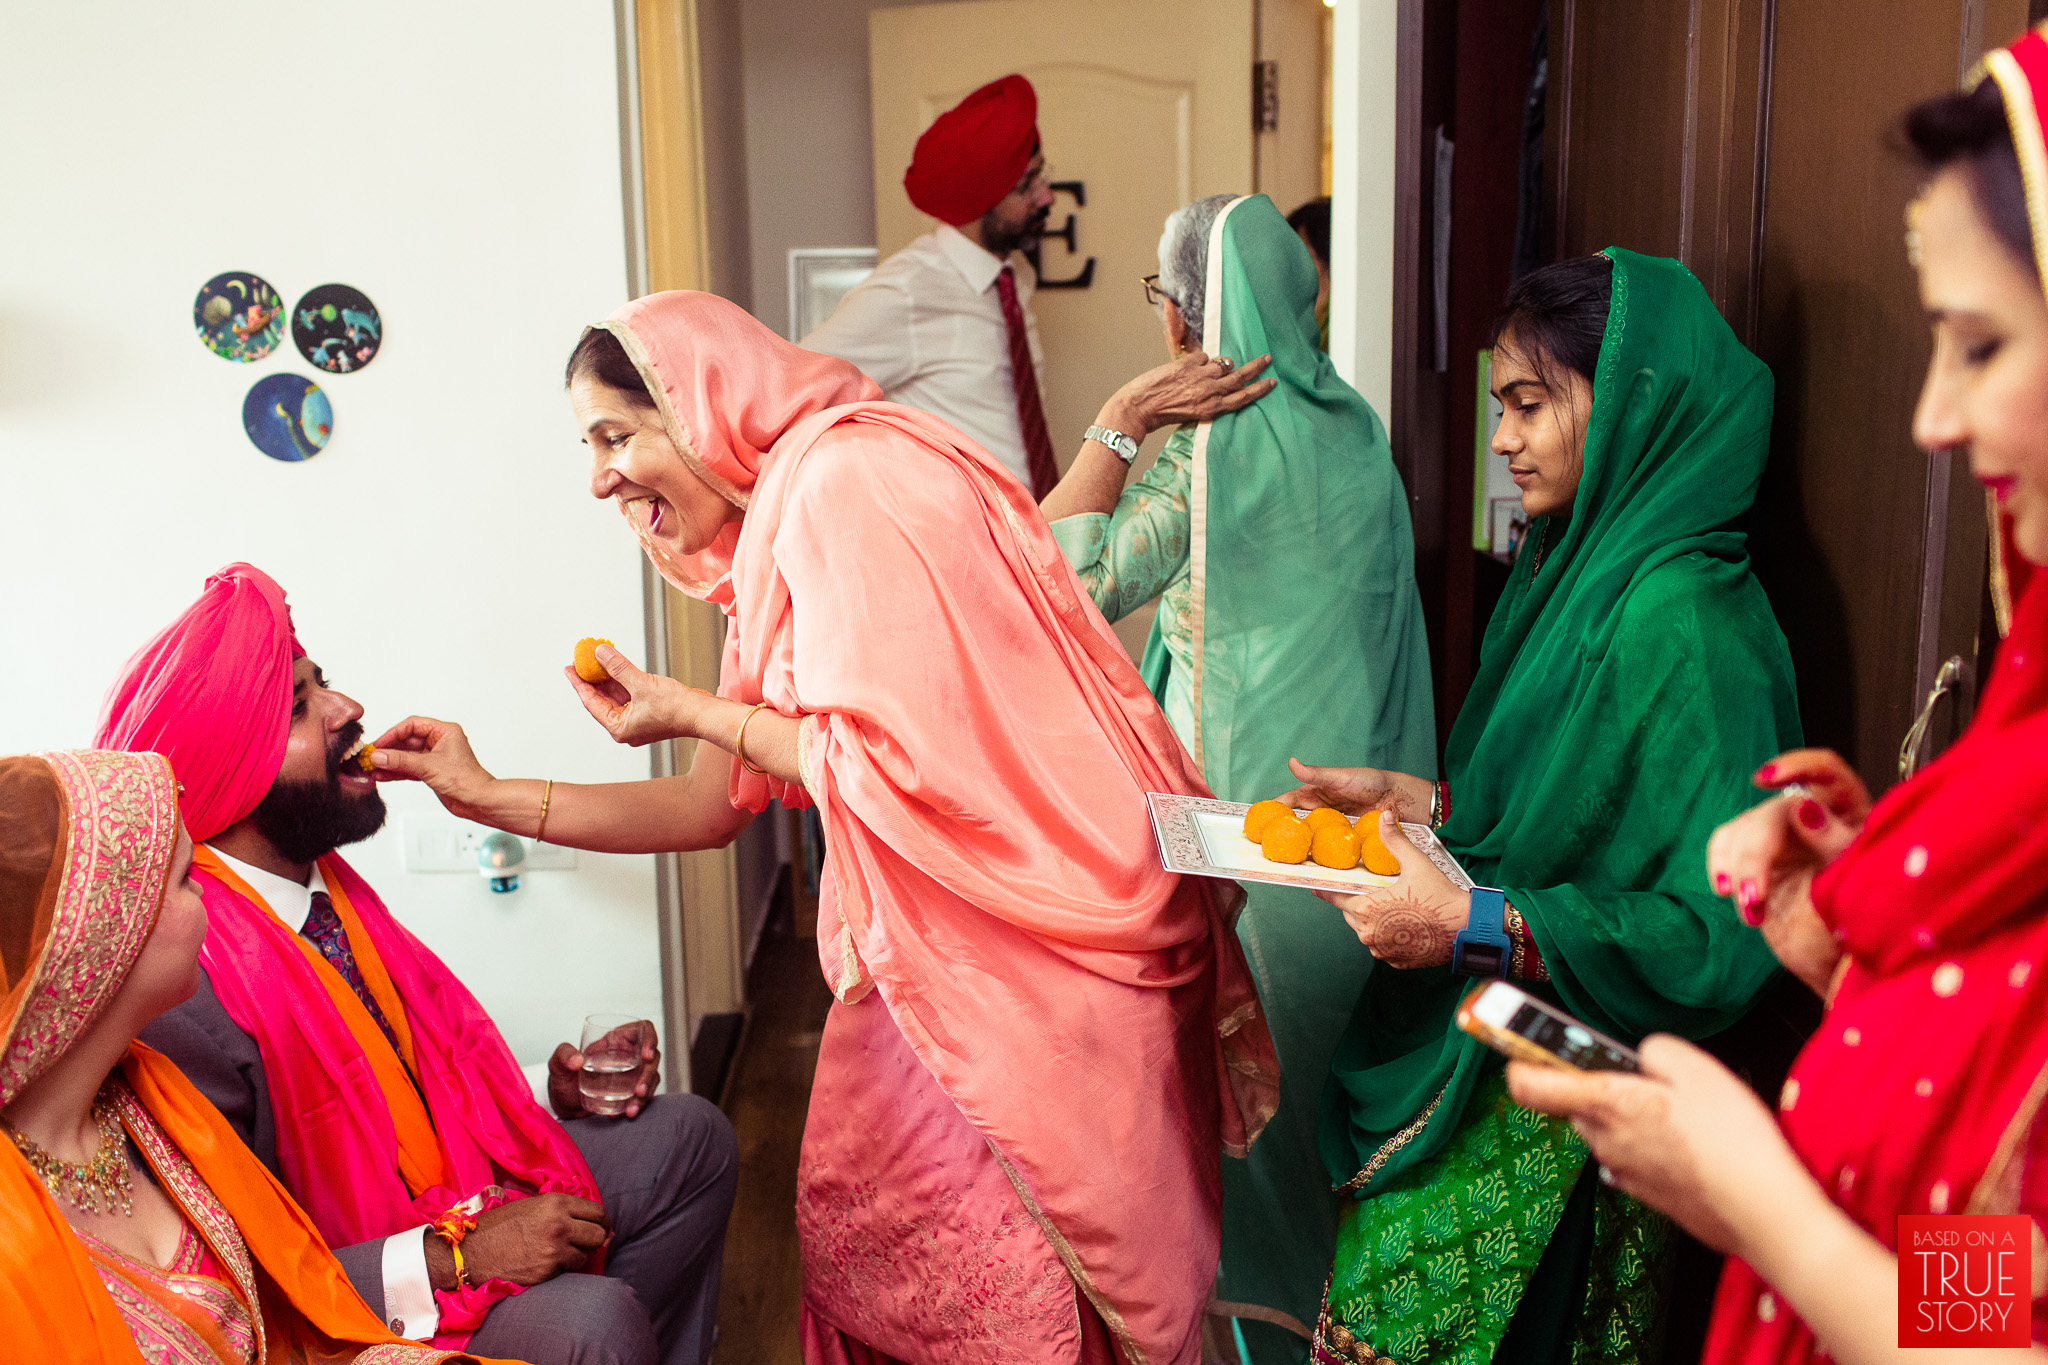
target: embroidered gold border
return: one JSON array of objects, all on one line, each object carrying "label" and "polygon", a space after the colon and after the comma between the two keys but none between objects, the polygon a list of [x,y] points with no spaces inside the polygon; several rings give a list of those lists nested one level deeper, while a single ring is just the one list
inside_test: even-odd
[{"label": "embroidered gold border", "polygon": [[2029,80],[2013,55],[2003,48],[1987,53],[1982,65],[1999,86],[2018,158],[2032,227],[2036,265],[2044,280],[2048,280],[2048,146],[2044,146],[2042,127]]},{"label": "embroidered gold border", "polygon": [[[2020,167],[2038,272],[2048,282],[2048,145],[2044,145],[2040,116],[2028,78],[2011,52],[2002,48],[1989,52],[1963,85],[1972,90],[1987,76],[1998,84]],[[2013,608],[2009,577],[2004,560],[2003,539],[1995,496],[1987,494],[1986,503],[1990,529],[1990,588],[1996,625],[2001,639],[2010,633]]]},{"label": "embroidered gold border", "polygon": [[1102,1297],[1071,1246],[1027,1187],[1020,1174],[993,1140],[985,1138],[988,1146],[1018,1195],[1078,1287],[1096,1309],[1131,1365],[1145,1365],[1146,1355],[1131,1333],[1120,1313]]},{"label": "embroidered gold border", "polygon": [[181,1151],[175,1147],[123,1078],[116,1077],[108,1086],[113,1108],[156,1175],[162,1188],[178,1205],[232,1277],[254,1326],[258,1362],[266,1358],[265,1328],[252,1257],[234,1220]]},{"label": "embroidered gold border", "polygon": [[819,720],[815,713],[807,713],[800,719],[797,735],[797,753],[798,773],[800,782],[815,803],[819,802],[821,789],[815,765],[815,750],[816,736]]},{"label": "embroidered gold border", "polygon": [[1209,1315],[1227,1318],[1240,1318],[1265,1322],[1282,1328],[1308,1340],[1313,1340],[1313,1331],[1291,1314],[1259,1304],[1233,1301],[1215,1300],[1210,1304]]},{"label": "embroidered gold border", "polygon": [[[177,786],[167,759],[158,755],[108,751],[52,751],[34,755],[51,767],[59,794],[63,868],[43,946],[16,989],[21,1003],[13,1020],[0,1022],[0,1105],[10,1101],[95,1022],[121,986],[157,922],[178,837]],[[146,913],[133,904],[147,897]]]},{"label": "embroidered gold border", "polygon": [[1335,1193],[1353,1193],[1365,1186],[1398,1152],[1420,1135],[1443,1100],[1448,1088],[1448,1081],[1418,1116],[1381,1146],[1351,1180],[1333,1188]]},{"label": "embroidered gold border", "polygon": [[[1193,442],[1190,467],[1190,598],[1192,678],[1190,700],[1193,730],[1189,746],[1196,768],[1205,770],[1202,697],[1205,669],[1204,661],[1206,604],[1206,454],[1214,420],[1198,423]],[[1205,278],[1203,350],[1213,358],[1220,347],[1223,323],[1222,246],[1225,223],[1233,210],[1247,200],[1242,196],[1224,207],[1210,228]]]},{"label": "embroidered gold border", "polygon": [[1971,1214],[2019,1213],[2019,1200],[2026,1163],[2022,1149],[2048,1095],[2048,1066],[2044,1068],[2035,1078],[2012,1120],[2008,1124],[1983,1175],[1977,1183],[1963,1212]]}]

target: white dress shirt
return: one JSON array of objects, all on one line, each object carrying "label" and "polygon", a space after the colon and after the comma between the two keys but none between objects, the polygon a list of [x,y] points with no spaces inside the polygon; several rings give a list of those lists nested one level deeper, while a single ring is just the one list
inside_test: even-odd
[{"label": "white dress shirt", "polygon": [[[387,1237],[383,1244],[382,1271],[386,1323],[394,1335],[413,1340],[428,1340],[438,1331],[438,1308],[425,1258],[424,1240],[428,1227],[424,1226]],[[311,895],[328,889],[318,865],[313,866],[309,883],[302,885],[290,879],[240,861],[209,845],[213,852],[251,887],[286,926],[301,934],[311,912]]]},{"label": "white dress shirt", "polygon": [[[1005,263],[949,225],[941,225],[892,256],[845,296],[834,315],[800,342],[804,348],[844,359],[861,369],[881,387],[889,400],[930,412],[953,425],[983,447],[1029,488],[1030,479],[1011,367],[1008,332],[995,280]],[[1030,352],[1043,392],[1043,356],[1029,302],[1037,281],[1027,261],[1015,252],[1010,259]]]}]

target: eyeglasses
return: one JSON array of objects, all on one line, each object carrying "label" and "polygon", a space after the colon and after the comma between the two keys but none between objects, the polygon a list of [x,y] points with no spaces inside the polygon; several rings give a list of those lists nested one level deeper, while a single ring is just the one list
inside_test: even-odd
[{"label": "eyeglasses", "polygon": [[1157,273],[1140,278],[1148,305],[1158,307],[1162,301],[1172,298],[1159,284],[1160,277]]},{"label": "eyeglasses", "polygon": [[1042,164],[1035,170],[1027,169],[1023,176],[1010,193],[1014,195],[1030,195],[1043,186],[1049,187],[1053,171],[1049,164]]}]

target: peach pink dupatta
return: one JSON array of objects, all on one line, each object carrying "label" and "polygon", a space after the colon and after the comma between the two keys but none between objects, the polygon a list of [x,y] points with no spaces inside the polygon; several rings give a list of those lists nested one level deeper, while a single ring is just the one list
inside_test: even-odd
[{"label": "peach pink dupatta", "polygon": [[1130,1361],[1193,1362],[1218,1252],[1218,1148],[1241,1155],[1274,1110],[1279,1067],[1235,934],[1233,883],[1181,881],[1160,868],[1143,792],[1206,793],[1201,779],[1120,644],[1078,585],[1028,493],[966,437],[930,415],[889,403],[852,367],[784,343],[735,306],[711,295],[674,291],[632,302],[606,323],[635,360],[691,468],[747,512],[708,552],[680,560],[635,530],[670,583],[722,606],[730,618],[723,694],[802,717],[804,792],[734,769],[733,803],[759,811],[770,797],[819,806],[830,848],[819,929],[825,975],[842,1003],[876,990],[919,1061],[994,1152],[1024,1205]]}]

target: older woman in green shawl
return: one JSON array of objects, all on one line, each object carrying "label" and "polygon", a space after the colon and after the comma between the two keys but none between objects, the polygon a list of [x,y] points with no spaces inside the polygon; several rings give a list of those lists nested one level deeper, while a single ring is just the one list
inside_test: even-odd
[{"label": "older woman in green shawl", "polygon": [[[1736,1020],[1774,972],[1773,956],[1707,883],[1703,848],[1714,827],[1748,807],[1752,770],[1800,740],[1788,648],[1749,566],[1740,519],[1752,503],[1767,453],[1773,384],[1766,368],[1738,343],[1695,278],[1680,263],[1615,249],[1528,275],[1512,292],[1494,353],[1493,381],[1506,412],[1493,449],[1507,456],[1533,523],[1485,637],[1477,678],[1451,733],[1445,757],[1449,811],[1439,835],[1480,885],[1505,889],[1513,976],[1602,1031],[1631,1041],[1653,1031],[1705,1036]],[[1314,1352],[1321,1362],[1637,1361],[1657,1355],[1667,1224],[1603,1184],[1572,1128],[1509,1103],[1498,1058],[1453,1026],[1454,1007],[1471,982],[1447,966],[1472,904],[1394,831],[1388,843],[1404,865],[1398,886],[1336,901],[1384,967],[1369,979],[1334,1057],[1320,1135],[1327,1172],[1348,1200]],[[1385,808],[1418,820],[1446,795],[1413,773],[1300,769],[1296,803]]]},{"label": "older woman in green shawl", "polygon": [[[1435,740],[1428,659],[1406,500],[1380,420],[1319,349],[1317,269],[1308,249],[1265,195],[1200,199],[1168,219],[1156,286],[1170,349],[1192,361],[1196,344],[1220,366],[1272,357],[1251,405],[1178,431],[1128,491],[1112,444],[1093,439],[1043,506],[1055,534],[1103,613],[1113,620],[1161,598],[1141,668],[1212,788],[1222,798],[1249,802],[1286,781],[1289,753],[1432,774]],[[1337,1208],[1315,1146],[1316,1116],[1331,1052],[1372,962],[1338,915],[1305,892],[1254,884],[1237,926],[1273,1029],[1283,1075],[1280,1109],[1247,1160],[1224,1160],[1224,1232],[1217,1312],[1239,1318],[1246,1345],[1263,1365],[1303,1360],[1333,1246]],[[1142,438],[1112,399],[1099,421],[1111,437]]]}]

